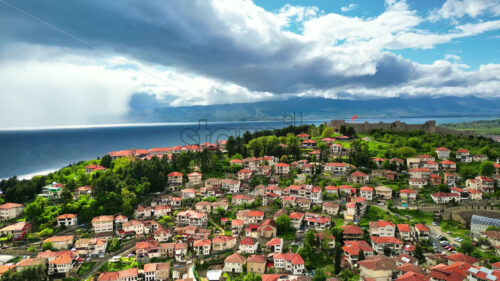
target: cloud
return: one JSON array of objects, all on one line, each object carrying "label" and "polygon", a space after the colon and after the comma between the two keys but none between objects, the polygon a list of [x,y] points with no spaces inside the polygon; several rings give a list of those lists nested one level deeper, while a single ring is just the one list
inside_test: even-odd
[{"label": "cloud", "polygon": [[457,55],[453,54],[446,54],[445,57],[446,61],[447,60],[457,61],[461,59],[461,57]]},{"label": "cloud", "polygon": [[[70,122],[90,122],[103,112],[111,116],[121,116],[128,110],[127,104],[135,93],[146,93],[170,106],[244,102],[281,98],[296,95],[322,95],[334,97],[339,93],[372,96],[390,96],[407,93],[415,95],[426,91],[462,94],[473,90],[480,95],[497,95],[489,87],[497,86],[499,76],[489,77],[480,70],[465,72],[465,66],[443,60],[430,64],[419,64],[394,54],[391,50],[434,48],[440,44],[498,29],[500,20],[488,20],[456,25],[444,32],[434,32],[423,27],[426,21],[404,1],[386,0],[383,13],[372,17],[350,17],[335,13],[326,13],[315,7],[286,5],[277,11],[267,11],[250,1],[240,0],[157,1],[147,0],[141,2],[125,0],[118,3],[98,0],[57,2],[46,0],[33,1],[21,0],[14,2],[19,8],[44,20],[67,33],[66,34],[6,7],[0,8],[0,25],[13,27],[0,29],[3,73],[0,77],[0,90],[3,99],[16,95],[15,103],[11,101],[3,107],[6,111],[30,100],[33,95],[46,96],[46,101],[58,101],[52,116],[49,109],[51,104],[40,99],[37,105],[30,105],[23,114],[38,110],[45,111],[42,118],[52,122],[62,121],[55,115],[74,114],[64,119]],[[65,114],[63,109],[72,108],[82,101],[82,109]],[[16,112],[6,123],[26,122],[30,121],[15,118]],[[14,46],[23,46],[23,52],[18,51]],[[13,78],[13,73],[24,73]],[[33,69],[25,67],[33,64]]]},{"label": "cloud", "polygon": [[490,14],[496,16],[500,15],[500,2],[496,0],[447,0],[442,6],[441,8],[432,10],[430,13],[429,18],[432,22],[444,19],[457,19],[466,16],[473,18],[477,17],[484,14]]},{"label": "cloud", "polygon": [[356,4],[352,3],[351,3],[347,6],[342,6],[341,9],[342,12],[346,12],[354,10],[357,6]]}]

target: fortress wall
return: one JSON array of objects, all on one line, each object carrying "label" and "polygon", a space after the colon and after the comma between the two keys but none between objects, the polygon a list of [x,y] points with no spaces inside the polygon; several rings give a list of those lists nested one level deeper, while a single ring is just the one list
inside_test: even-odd
[{"label": "fortress wall", "polygon": [[429,120],[422,124],[408,124],[404,122],[396,121],[389,123],[384,122],[374,123],[370,123],[366,122],[362,123],[348,123],[344,120],[332,120],[326,124],[334,129],[339,132],[341,126],[352,127],[358,133],[369,133],[375,129],[390,130],[398,132],[407,131],[412,131],[419,130],[431,133],[450,134],[460,136],[469,136],[474,134],[471,132],[464,132],[436,126],[436,120]]}]

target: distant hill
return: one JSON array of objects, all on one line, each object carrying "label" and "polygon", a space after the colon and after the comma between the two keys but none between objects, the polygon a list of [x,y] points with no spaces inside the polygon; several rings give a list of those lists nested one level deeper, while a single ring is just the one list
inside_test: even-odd
[{"label": "distant hill", "polygon": [[462,131],[472,131],[478,134],[487,135],[500,135],[500,119],[496,119],[492,120],[482,120],[466,122],[441,124],[441,126],[451,129]]},{"label": "distant hill", "polygon": [[281,120],[285,114],[302,114],[304,120],[332,119],[337,118],[349,118],[356,115],[366,118],[400,117],[421,117],[426,118],[449,117],[473,117],[500,116],[500,99],[488,100],[472,96],[464,97],[430,97],[408,98],[402,97],[377,99],[357,100],[314,98],[295,98],[284,100],[263,101],[252,103],[222,104],[203,106],[166,107],[151,96],[139,94],[134,96],[130,103],[131,110],[129,117],[130,121],[141,122],[166,122],[195,121],[203,118],[212,121],[241,121],[264,120]]}]

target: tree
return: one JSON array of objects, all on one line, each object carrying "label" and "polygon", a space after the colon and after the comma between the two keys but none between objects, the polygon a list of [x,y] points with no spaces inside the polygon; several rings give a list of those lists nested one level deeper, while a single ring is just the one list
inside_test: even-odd
[{"label": "tree", "polygon": [[404,146],[397,149],[397,152],[401,157],[406,158],[416,154],[416,150],[414,148],[406,146]]},{"label": "tree", "polygon": [[331,137],[333,135],[334,131],[335,130],[331,127],[328,127],[328,126],[324,128],[322,132],[321,137],[324,138]]},{"label": "tree", "polygon": [[108,243],[108,247],[107,251],[109,252],[113,252],[119,250],[121,247],[121,242],[116,238],[114,238]]},{"label": "tree", "polygon": [[383,249],[384,255],[390,257],[392,253],[392,250],[388,247],[384,247]]},{"label": "tree", "polygon": [[289,232],[294,231],[294,228],[292,227],[291,220],[287,215],[280,215],[276,220],[277,229],[278,235],[284,234]]},{"label": "tree", "polygon": [[341,279],[346,281],[350,280],[355,277],[355,275],[351,270],[347,269],[345,270],[344,270],[340,273],[340,277],[343,278]]},{"label": "tree", "polygon": [[334,273],[339,275],[341,268],[342,252],[341,245],[338,241],[335,246],[335,262],[334,266],[335,270]]},{"label": "tree", "polygon": [[112,163],[112,159],[110,155],[106,154],[107,155],[104,155],[101,159],[100,165],[106,168],[110,168]]},{"label": "tree", "polygon": [[474,250],[474,246],[472,242],[473,241],[468,240],[464,240],[461,244],[459,248],[458,247],[458,252],[460,252],[464,254],[471,255]]},{"label": "tree", "polygon": [[483,176],[488,176],[488,177],[492,176],[495,172],[495,168],[493,164],[489,162],[484,162],[481,164],[480,173]]},{"label": "tree", "polygon": [[325,270],[322,268],[318,268],[315,272],[314,277],[313,275],[312,281],[326,281],[327,276],[326,275]]},{"label": "tree", "polygon": [[417,244],[414,255],[416,259],[417,258],[418,259],[420,263],[424,263],[426,260],[425,256],[424,256],[422,247],[418,244]]},{"label": "tree", "polygon": [[47,250],[54,250],[54,246],[53,246],[52,242],[47,242],[42,244],[42,248],[44,251]]},{"label": "tree", "polygon": [[363,250],[360,250],[359,253],[358,257],[358,261],[366,260],[365,259],[365,255]]}]

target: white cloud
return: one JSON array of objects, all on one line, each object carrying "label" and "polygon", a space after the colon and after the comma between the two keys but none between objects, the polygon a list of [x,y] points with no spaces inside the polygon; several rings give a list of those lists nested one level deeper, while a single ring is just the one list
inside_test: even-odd
[{"label": "white cloud", "polygon": [[354,10],[357,6],[357,4],[351,3],[347,6],[342,6],[341,9],[342,12],[346,12]]},{"label": "white cloud", "polygon": [[[50,122],[88,123],[101,114],[120,116],[127,113],[129,98],[136,92],[150,93],[174,106],[258,101],[294,95],[317,95],[334,96],[341,92],[348,92],[354,95],[392,96],[404,93],[413,94],[461,94],[497,95],[499,76],[488,76],[484,68],[498,75],[497,65],[484,66],[477,71],[463,71],[467,66],[457,63],[451,55],[430,65],[418,64],[393,54],[389,50],[408,49],[426,49],[458,39],[479,34],[500,28],[500,20],[488,20],[461,24],[441,33],[431,31],[420,25],[426,20],[408,6],[406,1],[389,0],[385,1],[385,11],[374,17],[350,17],[335,13],[325,13],[317,8],[286,5],[277,11],[269,12],[249,1],[227,0],[200,1],[195,4],[183,1],[146,1],[140,4],[129,0],[119,4],[112,2],[70,2],[89,6],[99,21],[98,30],[80,29],[89,26],[68,21],[63,10],[81,10],[48,1],[46,11],[53,11],[50,5],[58,5],[58,12],[49,17],[55,24],[96,44],[105,51],[83,51],[73,44],[54,36],[58,32],[15,32],[15,40],[36,43],[25,46],[25,50],[15,49],[0,56],[0,91],[7,102],[0,106],[0,119],[7,124],[36,122],[28,113],[40,111],[36,118]],[[12,110],[33,100],[38,101],[16,112]],[[0,9],[0,25],[7,25],[9,17],[3,17]],[[299,27],[299,32],[291,32],[289,27],[293,24]],[[24,22],[14,27],[30,27],[29,22]],[[80,107],[70,112],[66,109]]]},{"label": "white cloud", "polygon": [[445,57],[446,61],[447,60],[457,61],[461,59],[461,57],[457,55],[453,54],[446,54]]},{"label": "white cloud", "polygon": [[500,15],[500,2],[496,0],[447,0],[442,6],[441,8],[432,10],[430,13],[429,18],[432,21],[437,21],[443,19],[454,19],[461,18],[467,16],[474,18],[487,13],[497,16]]}]

